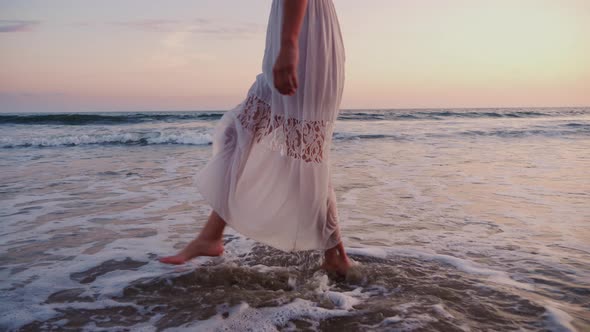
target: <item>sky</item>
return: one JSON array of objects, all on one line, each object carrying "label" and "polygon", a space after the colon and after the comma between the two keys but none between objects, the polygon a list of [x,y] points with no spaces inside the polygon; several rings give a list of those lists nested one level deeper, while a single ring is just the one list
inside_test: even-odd
[{"label": "sky", "polygon": [[[0,112],[45,112],[207,110],[227,110],[241,102],[261,67],[265,36],[271,0],[87,0],[0,0]],[[341,109],[386,108],[514,107],[557,107],[590,106],[590,0],[333,0],[337,11],[346,49],[346,80]]]}]

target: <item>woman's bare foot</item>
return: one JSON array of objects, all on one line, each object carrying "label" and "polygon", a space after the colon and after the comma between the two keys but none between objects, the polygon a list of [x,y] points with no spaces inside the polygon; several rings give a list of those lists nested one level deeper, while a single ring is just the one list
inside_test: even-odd
[{"label": "woman's bare foot", "polygon": [[332,272],[337,274],[341,276],[346,276],[349,269],[351,268],[352,264],[351,260],[348,257],[342,242],[339,242],[336,246],[325,251],[325,258],[321,268],[328,272]]},{"label": "woman's bare foot", "polygon": [[221,239],[213,241],[209,241],[197,238],[192,241],[182,250],[177,254],[173,256],[169,256],[160,258],[159,261],[163,263],[170,264],[183,264],[193,258],[200,256],[218,256],[222,255],[224,251],[223,242]]},{"label": "woman's bare foot", "polygon": [[346,276],[348,271],[352,266],[352,264],[349,258],[345,256],[343,257],[337,256],[330,259],[325,259],[321,267],[323,269],[329,272],[335,273],[341,276]]}]

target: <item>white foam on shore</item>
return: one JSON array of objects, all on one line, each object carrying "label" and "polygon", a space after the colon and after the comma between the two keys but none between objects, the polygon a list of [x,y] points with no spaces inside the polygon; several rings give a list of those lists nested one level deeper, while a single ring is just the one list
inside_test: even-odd
[{"label": "white foam on shore", "polygon": [[424,327],[429,323],[438,321],[438,319],[425,313],[410,313],[408,309],[419,304],[415,302],[408,302],[394,307],[401,312],[394,316],[386,317],[378,324],[366,326],[367,330],[383,330],[408,331],[412,331],[420,329]]},{"label": "white foam on shore", "polygon": [[352,310],[354,305],[360,303],[360,300],[354,297],[344,293],[332,291],[327,291],[325,295],[338,309],[347,310]]},{"label": "white foam on shore", "polygon": [[[182,266],[165,265],[146,257],[149,252],[145,248],[158,248],[158,254],[173,252],[173,242],[167,240],[169,235],[166,230],[159,230],[157,235],[146,238],[125,238],[113,241],[99,252],[91,255],[79,254],[84,248],[63,248],[59,250],[62,255],[74,254],[78,250],[78,254],[72,261],[54,262],[51,266],[25,270],[12,276],[12,280],[34,280],[19,290],[21,294],[18,301],[7,300],[8,305],[1,307],[3,313],[0,317],[0,326],[10,329],[18,328],[34,320],[46,320],[58,314],[55,309],[68,307],[92,309],[109,306],[128,305],[107,299],[121,295],[123,290],[133,281],[142,278],[155,278],[167,273],[185,273],[211,260],[211,258],[200,258]],[[346,292],[334,291],[331,287],[329,279],[324,273],[318,272],[310,282],[315,292],[331,302],[337,309],[331,310],[315,307],[315,303],[300,299],[280,309],[274,308],[251,308],[246,305],[236,309],[235,319],[230,320],[214,317],[198,325],[188,325],[187,330],[196,327],[211,327],[221,323],[225,326],[262,329],[282,324],[289,320],[303,317],[318,318],[332,317],[354,312],[354,306],[362,302],[372,292],[363,292],[361,288]],[[472,262],[450,256],[422,252],[415,250],[373,247],[369,248],[346,248],[349,254],[362,255],[385,259],[397,255],[417,257],[421,259],[438,261],[450,264],[465,272],[486,276],[494,281],[508,284],[519,283],[510,279],[507,274],[478,266]],[[70,278],[70,274],[87,270],[111,259],[121,260],[128,257],[137,261],[144,261],[148,263],[134,271],[119,270],[106,273],[97,277],[91,284],[83,285]],[[98,296],[97,303],[75,303],[40,305],[55,291],[84,287],[87,291],[80,296]],[[228,243],[226,249],[226,254],[222,259],[225,264],[234,264],[240,259],[240,255],[251,250],[255,242],[238,235],[238,238]],[[253,269],[262,272],[284,268],[255,265]],[[243,322],[253,317],[260,325]],[[560,318],[560,311],[553,311],[552,317]],[[434,309],[445,318],[444,310]],[[281,314],[282,310],[288,310],[287,314]],[[411,325],[420,323],[416,322],[406,322]],[[297,287],[294,280],[292,286]]]},{"label": "white foam on shore", "polygon": [[406,248],[391,248],[375,247],[373,248],[347,248],[346,251],[350,254],[374,257],[383,259],[395,256],[403,256],[417,258],[424,260],[436,261],[448,264],[453,266],[459,270],[468,273],[482,276],[486,276],[488,280],[496,283],[508,285],[527,290],[535,289],[533,285],[522,283],[512,279],[508,273],[501,271],[490,269],[468,260],[448,255],[433,253]]},{"label": "white foam on shore", "polygon": [[[122,303],[108,299],[119,295],[132,281],[142,278],[156,278],[168,273],[185,273],[206,262],[210,262],[212,258],[203,258],[182,266],[172,266],[162,264],[153,259],[147,259],[148,248],[157,248],[159,254],[173,251],[174,242],[168,241],[168,232],[160,229],[157,235],[146,238],[123,238],[106,245],[104,249],[93,255],[80,254],[72,261],[58,262],[48,267],[39,267],[17,273],[12,279],[25,279],[40,275],[44,277],[33,281],[19,290],[20,304],[11,299],[4,302],[11,304],[0,305],[0,326],[7,329],[15,329],[35,320],[47,320],[60,313],[55,309],[96,309],[130,305],[142,309],[132,303]],[[334,290],[326,274],[318,271],[307,284],[311,283],[312,289],[334,305],[335,309],[318,308],[317,303],[298,298],[292,302],[279,307],[252,308],[245,303],[230,309],[228,318],[223,318],[224,312],[219,312],[208,320],[189,323],[169,331],[220,330],[226,329],[239,330],[275,331],[277,326],[284,326],[294,319],[308,319],[318,324],[323,319],[357,314],[355,306],[371,295],[373,286],[369,285],[346,292]],[[346,248],[349,254],[360,255],[385,259],[398,255],[438,261],[452,265],[465,272],[485,276],[496,282],[507,284],[518,283],[511,280],[507,274],[479,266],[473,262],[450,256],[423,252],[412,249],[372,247],[368,248]],[[99,276],[91,284],[83,285],[68,278],[71,273],[84,271],[96,266],[105,261],[116,258],[121,260],[127,257],[149,263],[133,271],[117,270]],[[84,287],[88,290],[80,296],[98,295],[98,300],[91,303],[79,302],[41,305],[50,294],[60,290]],[[237,238],[227,244],[226,256],[222,258],[224,264],[236,264],[242,255],[250,251],[256,243],[236,234]],[[385,318],[380,327],[395,324],[407,329],[418,328],[438,319],[428,315],[408,316],[401,314],[395,317]],[[547,325],[559,327],[558,331],[571,331],[571,317],[564,312],[553,307],[547,307]],[[453,317],[442,305],[433,305],[433,309],[441,319],[449,319]],[[262,273],[285,267],[269,267],[262,264],[249,267]],[[59,253],[66,255],[80,250],[80,248],[62,248]],[[136,327],[149,331],[149,324],[143,323]],[[403,314],[405,306],[402,305],[398,307]],[[297,287],[294,280],[290,283],[293,288]],[[387,291],[376,286],[375,291]],[[92,323],[85,327],[92,331]],[[228,234],[236,233],[229,229]]]},{"label": "white foam on shore", "polygon": [[46,305],[38,304],[30,304],[26,306],[19,306],[15,308],[14,301],[0,296],[0,326],[3,330],[8,331],[16,330],[21,327],[35,320],[43,321],[51,318],[59,314],[54,310]]},{"label": "white foam on shore", "polygon": [[[161,198],[127,212],[122,219],[120,211],[98,211],[82,216],[74,214],[35,224],[34,228],[26,229],[37,219],[54,211],[68,196],[68,191],[43,195],[43,202],[35,203],[39,198],[33,195],[21,195],[5,202],[10,209],[5,212],[18,213],[22,206],[33,205],[43,207],[25,215],[27,219],[11,218],[2,230],[7,250],[18,250],[20,246],[43,242],[59,236],[65,239],[76,236],[76,232],[66,229],[75,229],[82,233],[86,230],[99,229],[104,230],[107,243],[99,250],[86,251],[100,245],[101,238],[83,243],[46,248],[42,253],[47,256],[45,264],[19,263],[5,264],[1,272],[0,287],[4,291],[0,296],[0,330],[13,330],[36,320],[45,321],[59,314],[51,305],[43,304],[51,294],[64,290],[79,288],[86,289],[80,296],[96,297],[100,300],[119,295],[132,281],[142,278],[153,278],[191,271],[202,264],[210,261],[210,258],[198,258],[182,266],[173,266],[160,263],[154,256],[162,256],[177,252],[175,245],[180,241],[189,241],[193,235],[186,232],[179,238],[176,229],[195,223],[194,214],[202,211],[170,213],[160,221],[137,222],[150,219],[166,210],[184,202],[199,199],[199,194],[192,188],[176,188],[174,196],[162,196],[158,191],[168,183],[164,180],[178,178],[174,171],[168,170],[169,178],[159,179],[162,184],[153,183],[150,190],[144,189],[138,192],[124,189],[133,179],[118,180],[110,190],[117,193],[117,199],[121,201],[137,201],[152,194]],[[89,284],[82,284],[70,277],[74,273],[86,271],[110,260],[121,261],[128,258],[146,264],[133,270],[117,270],[102,274]],[[254,242],[242,237],[227,244],[223,261],[239,260],[239,255],[251,251]],[[129,237],[124,233],[135,228],[151,230],[155,233],[146,237]],[[84,189],[90,191],[106,184],[97,182]],[[95,223],[90,221],[96,218],[115,221],[112,223]],[[199,205],[197,209],[203,209],[202,214],[208,213],[209,207]],[[236,234],[228,229],[226,235]]]},{"label": "white foam on shore", "polygon": [[[325,273],[318,270],[308,282],[314,292],[322,296],[333,304],[335,309],[320,308],[317,303],[297,297],[291,302],[281,306],[273,307],[252,308],[245,302],[225,310],[221,310],[214,316],[202,321],[193,322],[180,327],[166,329],[166,331],[235,331],[244,331],[248,330],[257,331],[276,331],[278,327],[288,326],[294,319],[303,319],[317,326],[321,320],[329,318],[355,315],[356,311],[353,306],[361,302],[362,298],[370,296],[372,292],[362,293],[363,288],[358,288],[352,291],[342,292],[332,290],[329,278]],[[255,269],[259,270],[261,266],[256,264]],[[296,287],[294,280],[291,287]]]},{"label": "white foam on shore", "polygon": [[227,318],[224,318],[223,313],[219,313],[212,317],[206,320],[187,324],[181,327],[167,329],[164,331],[254,331],[277,331],[277,326],[284,326],[288,324],[290,320],[307,318],[316,321],[333,317],[348,316],[354,314],[346,310],[332,310],[319,307],[313,302],[297,298],[293,301],[283,306],[275,307],[252,308],[246,303],[242,303],[236,306],[232,307],[226,312]]},{"label": "white foam on shore", "polygon": [[[122,295],[123,290],[133,281],[143,278],[155,278],[165,274],[184,273],[192,270],[196,267],[211,260],[210,258],[196,259],[187,264],[180,266],[165,265],[154,259],[148,259],[149,248],[157,248],[162,254],[176,251],[166,240],[167,236],[164,232],[145,238],[124,238],[113,241],[100,251],[91,255],[80,254],[85,248],[60,248],[63,255],[71,254],[77,256],[71,261],[58,261],[44,267],[40,266],[19,272],[0,282],[1,289],[18,288],[0,297],[0,327],[9,330],[16,329],[35,320],[47,320],[59,314],[54,308],[79,308],[94,309],[116,305],[120,302],[109,300],[110,297]],[[92,283],[82,284],[70,278],[71,274],[88,270],[95,267],[108,260],[116,260],[121,261],[127,258],[148,263],[133,271],[123,270],[112,271],[98,276]],[[52,293],[73,288],[83,288],[87,290],[79,296],[99,296],[95,302],[87,303],[43,304]],[[243,241],[233,241],[228,244],[228,260],[236,259],[230,252],[246,252],[252,245],[252,241],[244,239]],[[15,285],[16,280],[32,280],[23,286]],[[128,302],[120,305],[133,305]],[[86,246],[92,246],[92,242]]]}]

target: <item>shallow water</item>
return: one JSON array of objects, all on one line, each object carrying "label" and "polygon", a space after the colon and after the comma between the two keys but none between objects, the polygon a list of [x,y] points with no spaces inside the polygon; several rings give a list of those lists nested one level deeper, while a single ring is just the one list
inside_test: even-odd
[{"label": "shallow water", "polygon": [[451,331],[506,330],[545,331],[590,330],[590,125],[589,109],[441,110],[344,111],[337,125],[332,152],[333,178],[345,244],[356,265],[345,280],[319,271],[321,256],[317,251],[288,254],[260,245],[229,230],[225,236],[226,254],[219,258],[199,258],[184,266],[168,266],[158,262],[156,257],[173,253],[187,243],[202,226],[210,210],[194,186],[193,177],[211,154],[210,133],[220,113],[110,114],[16,118],[0,115],[0,276],[0,327],[5,330],[217,330],[298,330]]}]

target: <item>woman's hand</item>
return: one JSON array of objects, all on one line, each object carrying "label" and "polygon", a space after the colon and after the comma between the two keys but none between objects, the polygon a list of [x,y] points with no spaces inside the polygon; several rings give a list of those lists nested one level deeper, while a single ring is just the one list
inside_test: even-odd
[{"label": "woman's hand", "polygon": [[297,45],[293,44],[294,45],[282,45],[274,65],[273,68],[273,75],[274,85],[281,94],[293,96],[298,88],[297,71],[299,55],[299,50]]},{"label": "woman's hand", "polygon": [[281,46],[273,67],[273,77],[274,85],[281,94],[292,96],[294,95],[298,86],[297,72],[299,56],[298,39],[307,6],[307,0],[284,0],[283,17],[281,32]]}]

